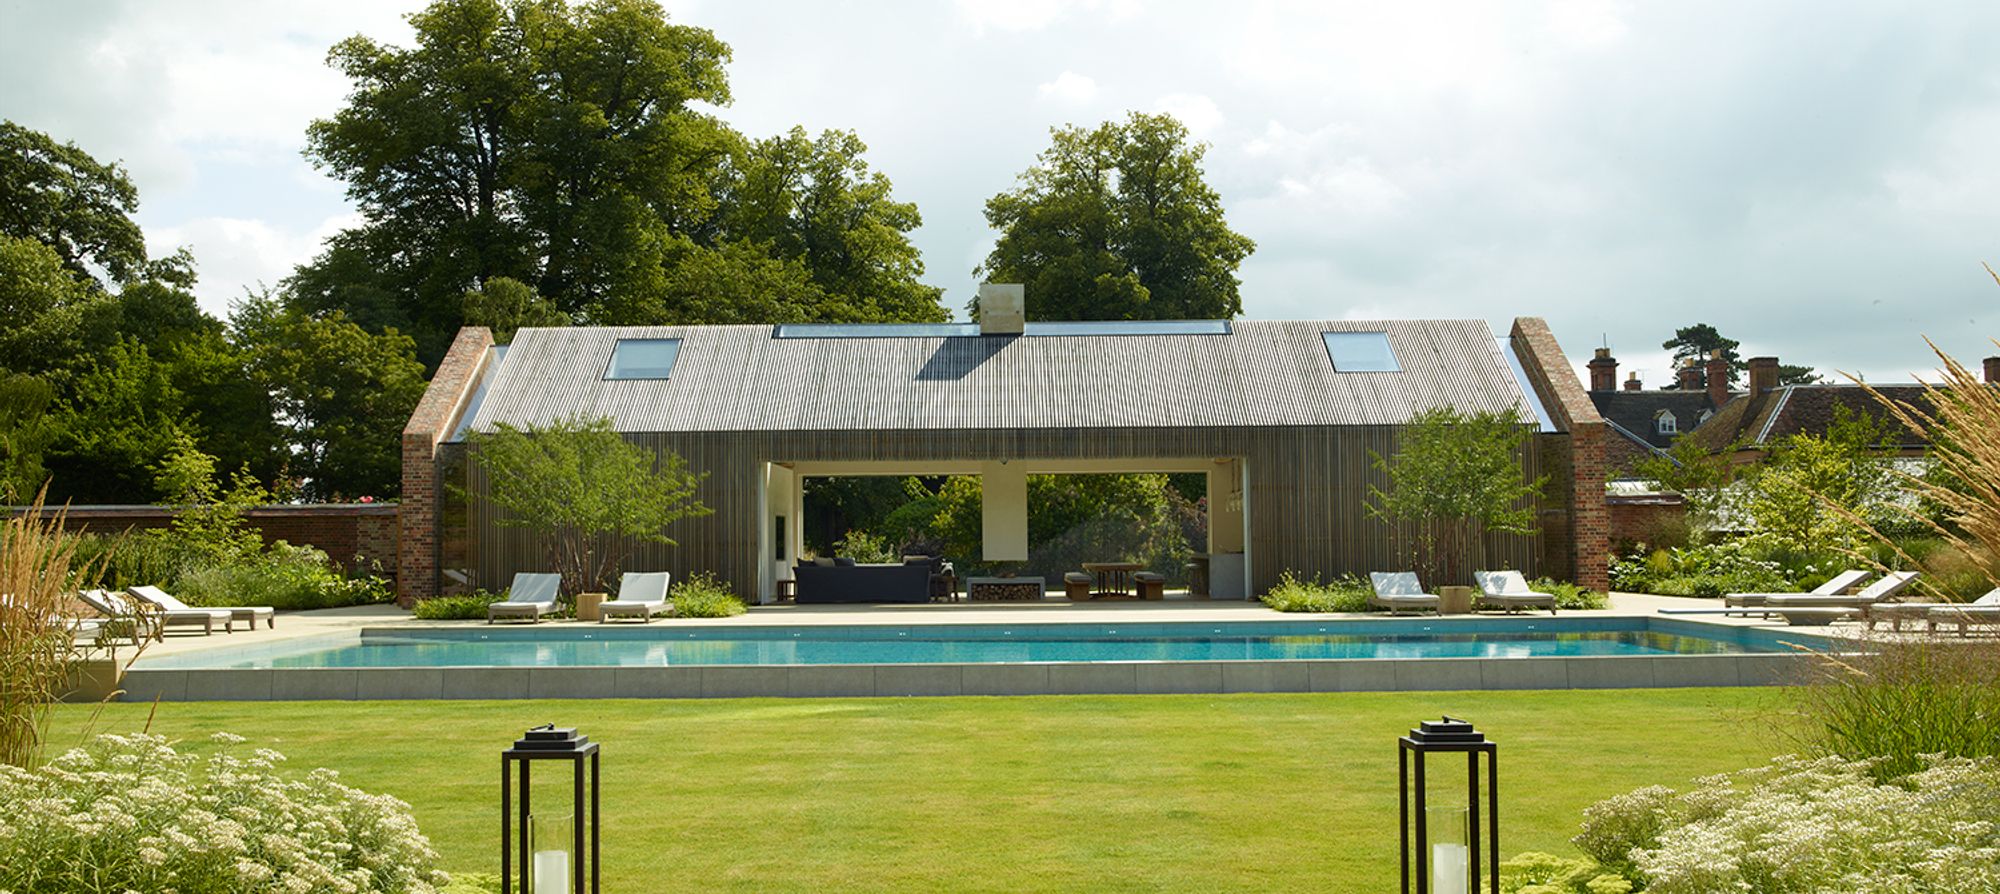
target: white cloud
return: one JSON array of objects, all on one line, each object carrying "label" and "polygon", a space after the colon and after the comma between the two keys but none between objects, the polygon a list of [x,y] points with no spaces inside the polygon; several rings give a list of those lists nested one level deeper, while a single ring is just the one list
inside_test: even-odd
[{"label": "white cloud", "polygon": [[362,221],[358,213],[328,218],[306,231],[288,231],[261,220],[220,217],[196,217],[178,225],[151,228],[147,234],[149,252],[159,256],[184,246],[190,248],[196,259],[200,282],[197,291],[202,308],[219,317],[226,315],[231,304],[243,298],[247,292],[275,286],[298,265],[317,254],[324,239]]},{"label": "white cloud", "polygon": [[1098,86],[1094,79],[1066,70],[1052,81],[1041,84],[1037,87],[1037,93],[1041,98],[1071,105],[1086,105],[1098,95]]},{"label": "white cloud", "polygon": [[[2000,4],[1942,0],[1913,9],[1861,4],[1512,0],[1438,7],[1357,0],[1269,2],[966,0],[946,5],[674,2],[674,21],[710,28],[734,49],[727,120],[759,136],[792,126],[854,128],[870,144],[869,160],[925,218],[913,237],[954,307],[971,293],[970,269],[991,245],[981,209],[1046,147],[1050,126],[1091,125],[1133,107],[1173,112],[1213,146],[1203,164],[1235,227],[1260,245],[1240,272],[1251,317],[1483,316],[1502,329],[1515,314],[1545,315],[1567,347],[1586,358],[1601,336],[1652,385],[1665,377],[1656,346],[1676,327],[1702,321],[1782,359],[1894,379],[1934,365],[1916,333],[1930,333],[1962,357],[1984,356],[2000,326],[1996,288],[1977,262],[1994,260],[2000,181],[1987,157],[2000,134],[2000,61],[1980,41],[2000,28]],[[353,32],[408,45],[401,17],[427,0],[216,0],[201,7],[122,0],[76,4],[6,1],[0,36],[0,114],[128,164],[143,194],[142,218],[158,244],[193,243],[204,275],[203,297],[221,304],[246,284],[280,279],[345,207],[338,184],[306,169],[299,157],[306,122],[337,109],[345,84],[321,62],[326,48]]]},{"label": "white cloud", "polygon": [[1065,17],[1071,6],[1062,0],[956,0],[955,4],[961,17],[971,24],[976,30],[1025,31],[1042,29]]},{"label": "white cloud", "polygon": [[1558,0],[1549,4],[1546,9],[1549,29],[1559,40],[1576,47],[1586,49],[1600,49],[1619,43],[1629,32],[1629,27],[1624,21],[1617,4],[1610,0]]},{"label": "white cloud", "polygon": [[1154,110],[1172,115],[1185,125],[1196,139],[1207,139],[1224,123],[1224,116],[1214,101],[1206,95],[1187,93],[1175,93],[1162,96],[1155,101]]}]

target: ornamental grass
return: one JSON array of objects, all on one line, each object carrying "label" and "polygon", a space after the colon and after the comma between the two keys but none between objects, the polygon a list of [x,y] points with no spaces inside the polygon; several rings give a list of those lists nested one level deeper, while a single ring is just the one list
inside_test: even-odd
[{"label": "ornamental grass", "polygon": [[75,582],[88,576],[92,563],[76,561],[77,536],[64,530],[66,508],[44,516],[45,489],[26,512],[0,523],[0,764],[28,767],[39,758],[51,704],[67,689],[74,663],[81,659],[70,620],[79,608],[72,595]]}]

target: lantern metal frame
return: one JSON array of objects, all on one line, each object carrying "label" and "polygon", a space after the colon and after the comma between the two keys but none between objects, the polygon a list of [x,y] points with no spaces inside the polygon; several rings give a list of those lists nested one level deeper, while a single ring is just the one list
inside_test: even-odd
[{"label": "lantern metal frame", "polygon": [[[524,879],[518,890],[527,892],[526,876],[533,870],[529,836],[532,766],[535,761],[562,760],[573,764],[573,849],[571,894],[585,894],[585,829],[588,825],[589,894],[599,894],[599,745],[571,728],[558,728],[552,723],[528,730],[521,739],[502,752],[501,799],[501,893],[512,894],[516,890],[512,873],[516,843],[519,847],[519,860]],[[512,828],[512,785],[517,764],[519,781],[518,837]],[[588,763],[588,811],[585,806],[585,759]]]},{"label": "lantern metal frame", "polygon": [[[1406,894],[1431,894],[1428,864],[1426,801],[1426,756],[1431,753],[1465,753],[1467,760],[1468,870],[1467,891],[1476,894],[1480,891],[1482,846],[1480,812],[1479,755],[1486,755],[1487,783],[1487,838],[1485,850],[1489,894],[1500,893],[1498,831],[1497,744],[1487,739],[1468,722],[1446,716],[1440,721],[1423,721],[1406,736],[1399,738],[1399,802],[1401,825],[1401,855],[1402,891]],[[1414,761],[1416,873],[1413,889],[1411,868],[1412,788],[1411,770],[1413,753]]]}]

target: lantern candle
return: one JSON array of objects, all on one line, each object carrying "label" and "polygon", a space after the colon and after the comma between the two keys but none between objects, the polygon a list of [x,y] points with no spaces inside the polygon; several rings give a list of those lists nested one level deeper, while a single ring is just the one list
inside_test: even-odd
[{"label": "lantern candle", "polygon": [[569,853],[561,850],[544,850],[533,853],[532,883],[531,894],[570,894],[570,876]]},{"label": "lantern candle", "polygon": [[535,814],[530,817],[530,838],[532,853],[528,894],[572,894],[572,870],[571,839],[574,828],[572,814],[550,815]]},{"label": "lantern candle", "polygon": [[1469,894],[1469,851],[1467,841],[1468,810],[1464,808],[1434,807],[1427,809],[1432,858],[1429,885],[1429,890],[1435,894]]}]

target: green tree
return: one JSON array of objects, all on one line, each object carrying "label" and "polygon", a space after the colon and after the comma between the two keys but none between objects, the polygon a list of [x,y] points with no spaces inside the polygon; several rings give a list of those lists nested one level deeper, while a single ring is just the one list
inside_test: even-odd
[{"label": "green tree", "polygon": [[1256,249],[1253,241],[1227,227],[1219,195],[1204,181],[1201,163],[1207,145],[1190,142],[1186,128],[1171,116],[1133,113],[1124,122],[1109,122],[1089,131],[1075,126],[1054,130],[1050,146],[1020,178],[1019,188],[994,196],[986,205],[987,222],[1000,232],[993,251],[974,273],[990,281],[1020,282],[1027,286],[1027,317],[1044,320],[1230,319],[1242,313],[1237,267]]},{"label": "green tree", "polygon": [[1706,535],[1718,529],[1734,493],[1732,486],[1746,469],[1731,459],[1736,447],[1719,452],[1709,452],[1691,438],[1680,437],[1662,454],[1649,454],[1633,463],[1633,472],[1641,478],[1655,481],[1662,487],[1683,497],[1689,524],[1696,532]]},{"label": "green tree", "polygon": [[830,130],[811,140],[804,129],[796,126],[784,135],[751,143],[735,154],[716,191],[720,207],[716,222],[722,235],[760,246],[770,258],[800,263],[810,282],[824,297],[822,306],[805,308],[809,320],[938,322],[948,317],[940,303],[941,290],[918,281],[924,270],[919,250],[906,239],[922,222],[915,204],[893,200],[889,178],[871,170],[862,156],[867,147],[854,132]]},{"label": "green tree", "polygon": [[[1083,561],[1136,561],[1162,573],[1177,573],[1189,549],[1167,493],[1167,476],[1156,474],[1066,474],[1028,476],[1028,572],[1048,575],[1077,570]],[[982,551],[982,495],[978,477],[958,476],[947,479],[939,491],[932,525],[947,554],[977,560]]]},{"label": "green tree", "polygon": [[1780,363],[1778,367],[1778,384],[1782,386],[1815,384],[1823,381],[1824,377],[1816,373],[1811,366]]},{"label": "green tree", "polygon": [[286,281],[288,301],[315,315],[338,309],[373,331],[394,327],[416,337],[420,360],[435,365],[470,311],[462,296],[502,277],[521,281],[568,319],[600,324],[943,320],[937,290],[917,282],[923,268],[907,235],[921,222],[913,206],[891,200],[888,179],[867,169],[858,137],[834,130],[810,141],[801,130],[766,141],[747,141],[700,107],[730,101],[724,68],[730,49],[707,30],[671,24],[655,0],[615,0],[574,6],[542,0],[439,0],[411,18],[417,43],[406,49],[355,36],[334,47],[330,59],[356,86],[344,108],[309,128],[308,156],[344,181],[369,221],[330,240],[324,253]]},{"label": "green tree", "polygon": [[268,294],[239,304],[230,324],[246,355],[249,374],[273,401],[288,449],[290,469],[307,499],[329,500],[370,495],[392,495],[400,491],[400,433],[426,387],[423,366],[416,361],[412,340],[393,330],[372,334],[337,312],[317,318],[283,306]]},{"label": "green tree", "polygon": [[54,422],[49,413],[56,392],[47,382],[32,376],[16,373],[0,373],[0,503],[24,504],[32,500],[49,478],[42,460],[55,434]]},{"label": "green tree", "polygon": [[495,277],[486,281],[480,288],[468,291],[463,298],[465,325],[490,327],[496,343],[509,344],[519,328],[566,325],[569,320],[523,282],[505,277]]},{"label": "green tree", "polygon": [[1375,469],[1387,477],[1387,491],[1370,484],[1366,507],[1375,518],[1401,526],[1412,539],[1413,560],[1431,586],[1455,585],[1471,579],[1472,565],[1483,564],[1486,533],[1533,534],[1535,506],[1548,477],[1527,480],[1519,458],[1529,435],[1514,411],[1465,412],[1446,405],[1420,412],[1402,429],[1394,455],[1371,454]]},{"label": "green tree", "polygon": [[143,344],[127,337],[62,374],[54,437],[45,460],[51,476],[50,499],[92,503],[145,503],[161,498],[150,471],[164,459],[186,433],[186,397],[172,382],[169,368],[157,361]]},{"label": "green tree", "polygon": [[183,434],[177,437],[171,450],[154,469],[155,488],[178,509],[165,537],[172,543],[172,551],[206,565],[233,564],[263,551],[263,536],[243,521],[246,510],[270,502],[270,495],[246,472],[239,471],[226,492],[218,482],[216,457],[199,451],[192,439]]},{"label": "green tree", "polygon": [[708,515],[712,511],[695,497],[704,475],[689,470],[684,459],[670,450],[658,454],[623,439],[613,428],[610,419],[568,419],[545,426],[518,428],[502,423],[494,432],[476,432],[468,438],[472,455],[486,472],[492,502],[506,511],[499,524],[544,532],[551,538],[551,561],[571,593],[607,586],[635,542],[677,545],[665,530],[678,519]]},{"label": "green tree", "polygon": [[1850,521],[1858,517],[1879,529],[1902,514],[1892,506],[1898,477],[1881,451],[1893,441],[1892,428],[1877,417],[1836,407],[1834,417],[1824,434],[1801,433],[1781,439],[1746,477],[1740,506],[1753,528],[1755,537],[1780,550],[1851,551],[1861,543],[1863,531]]},{"label": "green tree", "polygon": [[41,372],[78,353],[82,317],[88,307],[103,297],[66,267],[60,255],[50,246],[31,238],[0,234],[0,368],[29,372]]},{"label": "green tree", "polygon": [[1747,366],[1737,352],[1740,342],[1724,337],[1711,324],[1700,323],[1677,329],[1674,336],[1662,343],[1662,347],[1673,351],[1672,358],[1677,366],[1692,360],[1696,369],[1701,371],[1701,387],[1706,387],[1706,364],[1716,350],[1722,351],[1722,357],[1729,362],[1729,386],[1733,388],[1738,384],[1742,372]]},{"label": "green tree", "polygon": [[59,143],[48,136],[9,121],[0,121],[0,235],[31,239],[48,246],[72,274],[87,282],[95,279],[95,270],[105,271],[116,282],[141,277],[147,266],[143,234],[130,216],[138,210],[138,192],[119,165],[101,163],[71,143]]}]

